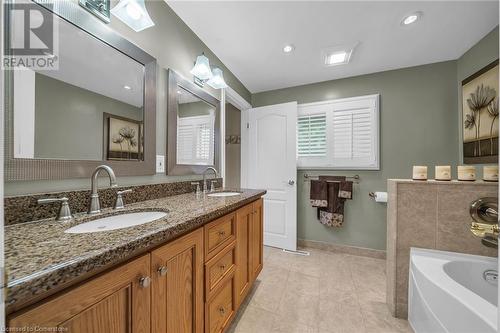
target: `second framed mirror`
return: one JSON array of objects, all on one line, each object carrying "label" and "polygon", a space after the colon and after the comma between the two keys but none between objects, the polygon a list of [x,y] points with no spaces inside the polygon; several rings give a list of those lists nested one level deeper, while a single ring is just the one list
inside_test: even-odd
[{"label": "second framed mirror", "polygon": [[220,163],[220,101],[193,83],[187,80],[172,70],[168,70],[168,98],[167,121],[167,175],[181,175],[200,174],[208,167],[214,167],[218,170]]}]

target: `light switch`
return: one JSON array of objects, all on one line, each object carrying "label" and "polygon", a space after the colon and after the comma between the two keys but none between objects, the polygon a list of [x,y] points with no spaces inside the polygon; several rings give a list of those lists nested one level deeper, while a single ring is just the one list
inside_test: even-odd
[{"label": "light switch", "polygon": [[164,173],[165,171],[165,156],[163,155],[156,155],[156,173]]}]

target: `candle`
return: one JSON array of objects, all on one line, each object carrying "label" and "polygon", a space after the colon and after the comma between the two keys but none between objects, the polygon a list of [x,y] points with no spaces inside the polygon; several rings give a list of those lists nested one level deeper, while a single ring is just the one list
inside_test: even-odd
[{"label": "candle", "polygon": [[427,180],[427,166],[413,166],[413,180]]},{"label": "candle", "polygon": [[436,166],[435,169],[435,179],[438,180],[447,181],[451,180],[451,166]]},{"label": "candle", "polygon": [[475,166],[458,166],[457,169],[458,176],[458,180],[465,181],[475,181],[476,177],[476,170]]},{"label": "candle", "polygon": [[483,180],[488,181],[493,181],[497,182],[498,180],[498,166],[496,165],[492,166],[484,166],[483,169]]}]

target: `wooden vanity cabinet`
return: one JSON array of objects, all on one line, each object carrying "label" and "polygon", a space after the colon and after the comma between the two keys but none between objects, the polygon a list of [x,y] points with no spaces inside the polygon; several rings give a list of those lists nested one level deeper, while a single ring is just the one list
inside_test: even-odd
[{"label": "wooden vanity cabinet", "polygon": [[161,333],[170,332],[175,333],[190,332],[203,333],[203,308],[204,304],[203,289],[203,268],[204,264],[203,245],[203,230],[200,228],[151,252],[152,284],[152,305],[151,320],[153,333]]},{"label": "wooden vanity cabinet", "polygon": [[249,238],[250,248],[249,260],[250,266],[250,270],[253,283],[261,271],[263,267],[263,232],[264,228],[263,223],[263,199],[261,198],[253,203],[253,213],[252,222],[250,228],[250,234]]},{"label": "wooden vanity cabinet", "polygon": [[147,254],[94,278],[87,282],[60,294],[31,309],[18,312],[9,318],[8,325],[14,333],[17,329],[25,329],[19,331],[34,332],[43,331],[81,333],[97,332],[116,333],[130,332],[135,333],[150,333],[150,302],[151,288],[149,284],[150,264],[150,256]]},{"label": "wooden vanity cabinet", "polygon": [[235,292],[237,300],[237,305],[240,306],[263,267],[263,218],[262,199],[258,200],[239,209],[236,213],[236,255]]},{"label": "wooden vanity cabinet", "polygon": [[101,332],[114,333],[128,332],[133,333],[221,333],[226,331],[263,266],[263,237],[262,198],[193,231],[127,263],[53,296],[27,309],[19,311],[9,316],[7,326],[35,331],[35,327],[60,328],[67,332],[76,333]]}]

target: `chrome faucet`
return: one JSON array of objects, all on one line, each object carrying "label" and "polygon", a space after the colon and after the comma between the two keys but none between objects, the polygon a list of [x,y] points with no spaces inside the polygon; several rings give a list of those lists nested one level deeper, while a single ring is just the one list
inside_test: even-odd
[{"label": "chrome faucet", "polygon": [[471,223],[470,228],[471,232],[476,236],[480,237],[482,244],[489,247],[498,248],[498,239],[500,232],[498,221],[498,198],[494,197],[485,197],[473,201],[470,205],[470,215],[474,221]]},{"label": "chrome faucet", "polygon": [[110,187],[117,187],[116,177],[112,168],[106,165],[99,165],[94,171],[91,177],[91,191],[90,204],[88,214],[93,214],[100,213],[101,209],[100,208],[100,203],[98,191],[98,176],[101,170],[105,170],[108,175],[110,180]]},{"label": "chrome faucet", "polygon": [[[213,171],[216,179],[218,177],[218,173],[216,169],[213,167],[208,167],[203,173],[203,193],[207,193],[206,176],[207,172],[209,171]],[[210,183],[210,186],[209,191],[213,193],[214,187],[213,183]]]}]

